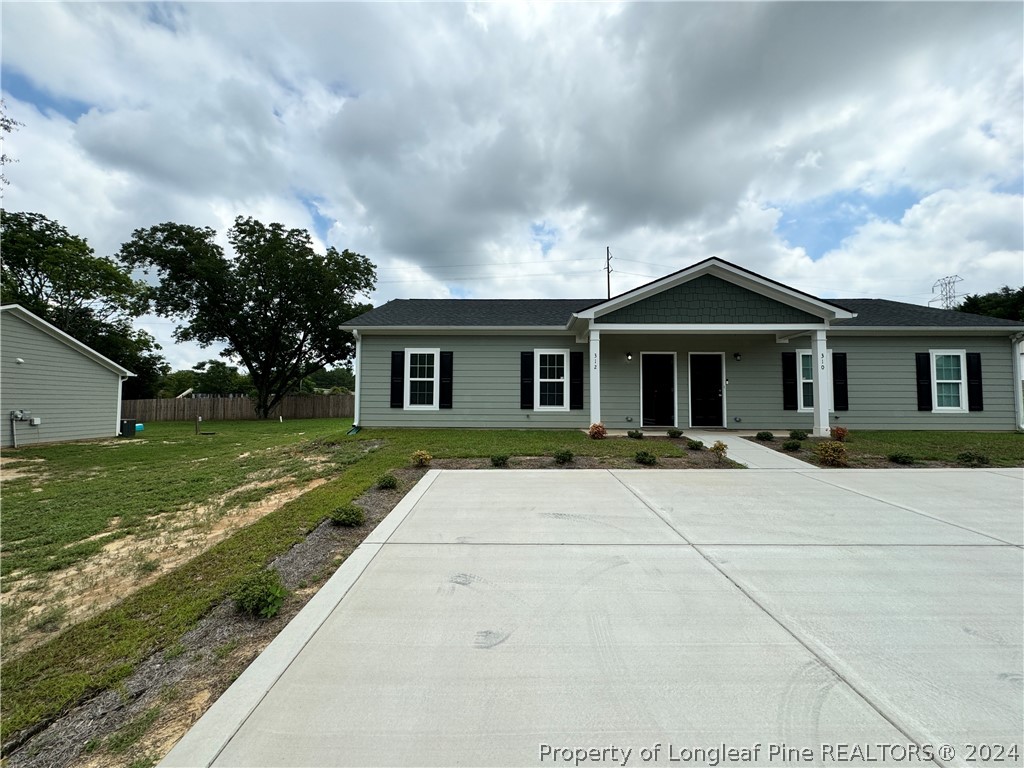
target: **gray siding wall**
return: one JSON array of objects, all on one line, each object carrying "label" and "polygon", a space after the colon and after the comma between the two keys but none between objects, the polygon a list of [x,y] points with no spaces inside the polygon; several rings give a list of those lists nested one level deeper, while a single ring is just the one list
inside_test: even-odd
[{"label": "gray siding wall", "polygon": [[[42,418],[41,426],[32,427],[25,421],[16,424],[19,446],[49,442],[113,436],[117,434],[117,412],[120,393],[118,375],[50,336],[9,313],[3,313],[0,326],[0,415],[4,446],[12,446],[10,410],[30,410],[33,416]],[[21,358],[26,362],[17,365],[16,358]]]},{"label": "gray siding wall", "polygon": [[[848,354],[849,410],[833,413],[831,423],[861,429],[1011,430],[1015,428],[1011,347],[1006,337],[842,337],[829,337],[828,348]],[[702,336],[680,337],[665,335],[627,336],[603,335],[601,340],[602,358],[602,417],[608,428],[636,428],[640,423],[640,352],[673,352],[677,353],[677,387],[678,427],[688,428],[688,353],[693,352],[724,352],[726,385],[726,427],[737,429],[771,429],[812,428],[812,414],[782,409],[781,352],[811,348],[809,338],[791,340],[788,344],[777,344],[772,336]],[[984,411],[942,414],[917,411],[915,353],[933,349],[961,349],[982,354]],[[732,357],[737,351],[743,356],[740,362]],[[633,354],[633,361],[625,361],[627,351]]]},{"label": "gray siding wall", "polygon": [[[362,343],[361,424],[368,426],[448,426],[522,428],[577,428],[589,425],[589,380],[584,381],[585,407],[583,411],[537,412],[519,409],[519,352],[540,348],[582,349],[587,359],[588,347],[568,335],[563,337],[452,336],[448,337],[399,336],[393,337],[364,336]],[[832,423],[855,429],[1015,430],[1011,349],[1008,337],[860,337],[830,336],[828,348],[848,354],[849,411],[833,413]],[[644,352],[676,352],[678,427],[688,428],[688,357],[691,352],[717,352],[724,353],[726,385],[725,426],[735,429],[811,429],[813,414],[782,409],[781,352],[810,349],[810,338],[795,338],[787,344],[776,343],[773,335],[718,335],[696,336],[603,334],[601,339],[602,419],[609,428],[628,429],[640,427],[640,355]],[[984,411],[958,414],[939,414],[917,411],[915,353],[933,349],[961,349],[982,354]],[[390,351],[408,347],[433,347],[454,352],[453,409],[437,411],[409,411],[390,408]],[[732,358],[739,351],[741,362]]]},{"label": "gray siding wall", "polygon": [[[520,409],[520,353],[540,348],[583,351],[586,359],[587,344],[576,344],[574,335],[561,336],[388,336],[363,335],[361,345],[360,380],[360,425],[367,426],[516,428],[584,428],[589,425],[589,380],[584,383],[584,409],[553,412],[540,412]],[[391,351],[407,348],[435,348],[453,352],[453,408],[434,411],[418,411],[390,408],[390,377]]]}]

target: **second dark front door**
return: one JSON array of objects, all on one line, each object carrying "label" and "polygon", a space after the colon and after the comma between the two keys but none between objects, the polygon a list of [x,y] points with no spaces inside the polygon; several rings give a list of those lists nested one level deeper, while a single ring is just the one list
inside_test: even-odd
[{"label": "second dark front door", "polygon": [[690,358],[690,402],[691,426],[704,426],[723,427],[723,400],[722,357],[717,354],[692,354]]},{"label": "second dark front door", "polygon": [[662,426],[675,426],[675,356],[671,354],[645,354],[641,358],[642,396],[642,423],[643,427]]}]

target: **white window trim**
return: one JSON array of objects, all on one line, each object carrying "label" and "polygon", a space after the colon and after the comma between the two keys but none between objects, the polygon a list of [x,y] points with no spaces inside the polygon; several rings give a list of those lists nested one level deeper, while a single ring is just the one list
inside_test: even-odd
[{"label": "white window trim", "polygon": [[[534,411],[569,411],[569,368],[570,358],[568,349],[534,349]],[[540,355],[563,355],[563,361],[563,402],[563,406],[540,406],[540,392],[542,380],[540,374]],[[558,381],[554,379],[544,379],[545,382]]]},{"label": "white window trim", "polygon": [[[404,408],[410,410],[439,410],[439,384],[440,348],[406,348],[405,353],[403,377],[404,381]],[[410,375],[410,357],[414,354],[432,354],[434,362],[433,369],[434,373],[433,380],[433,403],[429,405],[415,404],[410,404],[411,394],[411,384],[412,380],[421,381],[427,381],[431,379],[412,379]]]},{"label": "white window trim", "polygon": [[[812,357],[812,367],[813,365],[813,351],[809,349],[796,350],[797,356],[798,412],[811,413],[815,412],[813,406],[805,406],[804,399],[803,384],[810,380],[803,379],[802,356],[806,355]],[[824,375],[827,376],[828,386],[827,390],[829,395],[828,412],[833,414],[834,410],[834,379],[832,373],[832,354],[833,350],[828,349],[827,354],[827,368]]]},{"label": "white window trim", "polygon": [[[967,394],[966,350],[961,349],[957,350],[941,349],[929,350],[930,356],[930,373],[933,413],[968,413]],[[941,355],[954,355],[960,357],[960,378],[958,382],[960,389],[960,406],[955,407],[947,406],[941,408],[938,404],[938,380],[936,366],[936,358]],[[952,380],[943,380],[943,383],[952,383]]]}]

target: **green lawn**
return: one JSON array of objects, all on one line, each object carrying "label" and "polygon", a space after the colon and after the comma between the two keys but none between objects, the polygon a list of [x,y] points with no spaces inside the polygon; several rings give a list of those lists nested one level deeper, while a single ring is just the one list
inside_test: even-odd
[{"label": "green lawn", "polygon": [[882,431],[852,430],[846,442],[847,450],[852,460],[861,457],[875,457],[884,458],[893,453],[905,453],[913,456],[915,460],[948,462],[956,465],[958,455],[967,451],[987,456],[992,466],[1007,467],[1024,467],[1024,435],[1015,433],[937,432],[911,431]]}]

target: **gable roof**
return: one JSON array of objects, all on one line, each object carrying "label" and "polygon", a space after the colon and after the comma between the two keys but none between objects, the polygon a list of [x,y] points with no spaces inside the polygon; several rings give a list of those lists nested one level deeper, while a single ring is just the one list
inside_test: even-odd
[{"label": "gable roof", "polygon": [[849,318],[853,315],[845,308],[761,275],[717,257],[710,257],[690,266],[598,303],[577,313],[579,317],[591,320],[698,278],[707,275],[719,278],[735,285],[823,319]]},{"label": "gable roof", "polygon": [[0,315],[10,315],[18,318],[69,347],[102,366],[124,377],[132,377],[136,375],[55,326],[16,304],[0,306]]},{"label": "gable roof", "polygon": [[596,303],[593,299],[395,299],[347,322],[342,326],[359,328],[382,327],[471,327],[477,328],[544,327],[565,328],[575,311]]},{"label": "gable roof", "polygon": [[1024,328],[1024,322],[1004,319],[962,312],[880,299],[857,298],[855,299],[835,299],[836,303],[845,306],[857,314],[856,318],[833,321],[832,326],[837,328],[854,327],[919,327],[982,328]]}]

